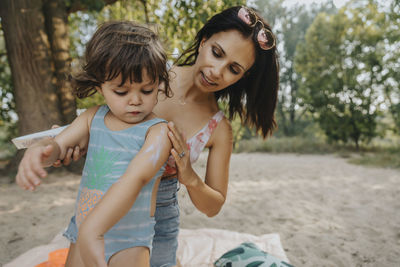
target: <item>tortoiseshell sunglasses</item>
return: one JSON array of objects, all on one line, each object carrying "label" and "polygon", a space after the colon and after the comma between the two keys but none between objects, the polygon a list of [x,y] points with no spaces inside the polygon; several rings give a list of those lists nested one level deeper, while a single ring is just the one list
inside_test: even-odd
[{"label": "tortoiseshell sunglasses", "polygon": [[261,49],[265,50],[269,50],[273,48],[276,45],[274,36],[271,31],[267,28],[254,11],[246,7],[242,6],[239,10],[238,13],[238,17],[245,23],[251,27],[256,27],[257,23],[261,23],[262,27],[258,33],[257,36],[257,40]]}]

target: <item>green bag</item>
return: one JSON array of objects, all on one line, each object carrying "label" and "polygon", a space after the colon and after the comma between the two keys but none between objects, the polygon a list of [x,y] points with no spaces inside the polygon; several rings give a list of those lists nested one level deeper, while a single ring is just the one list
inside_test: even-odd
[{"label": "green bag", "polygon": [[243,243],[235,248],[229,251],[222,255],[219,259],[214,262],[214,267],[295,267],[261,250],[253,243]]}]

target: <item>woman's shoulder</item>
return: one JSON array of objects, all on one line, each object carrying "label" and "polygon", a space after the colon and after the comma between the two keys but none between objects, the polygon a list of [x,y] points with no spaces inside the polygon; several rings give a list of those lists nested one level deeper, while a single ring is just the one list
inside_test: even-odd
[{"label": "woman's shoulder", "polygon": [[218,124],[210,138],[210,141],[211,145],[218,144],[224,144],[231,143],[233,142],[233,138],[232,127],[230,121],[224,116],[223,115]]},{"label": "woman's shoulder", "polygon": [[[220,120],[219,125],[221,130],[219,130],[225,134],[232,134],[232,127],[230,121],[223,115],[222,114],[222,119]],[[218,129],[217,127],[216,131]]]}]

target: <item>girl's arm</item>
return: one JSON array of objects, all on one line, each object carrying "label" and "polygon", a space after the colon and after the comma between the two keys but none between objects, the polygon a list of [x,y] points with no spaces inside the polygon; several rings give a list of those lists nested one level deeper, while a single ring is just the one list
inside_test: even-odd
[{"label": "girl's arm", "polygon": [[205,180],[204,181],[196,174],[191,165],[189,156],[181,158],[177,155],[182,151],[176,151],[182,148],[187,156],[189,153],[186,148],[186,142],[174,125],[170,122],[168,125],[171,131],[170,137],[174,147],[171,152],[175,159],[177,167],[179,181],[186,186],[191,199],[196,208],[210,217],[217,215],[225,202],[226,198],[229,174],[229,165],[233,142],[232,131],[231,127],[228,121],[224,118],[219,124],[212,135],[210,140],[211,146],[209,152],[207,163]]},{"label": "girl's arm", "polygon": [[19,165],[18,172],[16,176],[16,181],[18,185],[25,189],[34,190],[41,182],[41,178],[47,177],[47,173],[44,168],[50,166],[58,159],[64,157],[68,148],[69,147],[77,145],[86,149],[89,138],[89,130],[91,121],[97,109],[97,107],[88,110],[75,119],[65,130],[53,139],[50,138],[42,140],[34,144],[27,149]]},{"label": "girl's arm", "polygon": [[77,243],[83,260],[86,266],[106,266],[104,260],[104,234],[114,225],[130,210],[141,190],[143,186],[149,182],[168,159],[171,144],[167,135],[168,130],[166,123],[160,123],[151,127],[148,131],[144,145],[136,156],[130,163],[126,171],[117,183],[113,184],[105,194],[102,199],[89,214],[84,220],[79,229],[78,239]]},{"label": "girl's arm", "polygon": [[93,118],[99,107],[100,106],[96,106],[88,109],[75,119],[72,124],[53,139],[57,142],[61,149],[59,159],[63,159],[66,155],[69,148],[78,146],[84,151],[86,151],[88,145],[90,133],[90,126]]}]

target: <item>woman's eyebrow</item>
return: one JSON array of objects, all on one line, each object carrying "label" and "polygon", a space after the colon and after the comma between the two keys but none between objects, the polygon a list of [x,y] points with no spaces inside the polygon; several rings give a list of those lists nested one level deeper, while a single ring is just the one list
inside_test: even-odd
[{"label": "woman's eyebrow", "polygon": [[[223,55],[227,55],[226,54],[223,48],[216,42],[215,43],[215,44],[221,51]],[[234,64],[241,68],[244,72],[246,71],[244,67],[242,65],[235,61],[235,62],[232,63]]]}]

